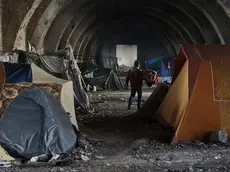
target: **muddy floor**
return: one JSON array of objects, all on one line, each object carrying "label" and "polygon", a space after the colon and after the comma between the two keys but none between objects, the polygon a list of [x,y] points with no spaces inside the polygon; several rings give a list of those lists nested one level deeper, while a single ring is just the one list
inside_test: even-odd
[{"label": "muddy floor", "polygon": [[[98,113],[92,115],[79,117],[79,121],[82,134],[80,140],[78,149],[75,150],[74,156],[74,162],[72,165],[64,167],[17,167],[5,169],[0,169],[0,171],[11,171],[34,172],[42,171],[43,172],[101,172],[134,172],[138,171],[142,172],[167,171],[208,171],[212,172],[217,171],[230,171],[230,145],[219,145],[211,143],[205,144],[200,142],[196,142],[186,145],[172,145],[168,144],[172,136],[172,131],[164,128],[158,123],[152,120],[144,121],[139,120],[132,115],[136,110],[136,105],[133,105],[132,110],[127,110],[128,91],[122,92],[101,92],[95,93],[91,96],[91,100],[95,109]],[[153,88],[145,89],[144,96],[145,101],[151,93]]]}]

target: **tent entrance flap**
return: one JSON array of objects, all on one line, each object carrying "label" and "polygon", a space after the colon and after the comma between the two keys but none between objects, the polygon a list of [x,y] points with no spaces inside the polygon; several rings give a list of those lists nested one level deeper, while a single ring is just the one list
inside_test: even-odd
[{"label": "tent entrance flap", "polygon": [[188,61],[186,61],[183,67],[175,81],[171,86],[167,94],[159,108],[157,112],[157,113],[160,117],[160,118],[164,119],[166,123],[171,125],[174,129],[176,129],[187,106],[188,102]]}]

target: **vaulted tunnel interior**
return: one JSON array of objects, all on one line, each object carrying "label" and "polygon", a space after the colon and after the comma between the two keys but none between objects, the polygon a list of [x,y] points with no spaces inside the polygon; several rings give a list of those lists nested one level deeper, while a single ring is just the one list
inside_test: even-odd
[{"label": "vaulted tunnel interior", "polygon": [[14,49],[21,49],[26,50],[28,46],[28,41],[39,53],[49,53],[62,49],[69,43],[73,46],[75,57],[81,61],[94,60],[103,67],[112,67],[110,62],[116,58],[116,44],[138,45],[137,57],[143,63],[146,59],[161,56],[176,56],[180,43],[209,44],[228,44],[230,41],[230,22],[228,14],[229,2],[225,0],[154,0],[87,0],[25,0],[21,1],[11,0],[1,0],[1,50],[8,53]]},{"label": "vaulted tunnel interior", "polygon": [[[229,63],[223,64],[221,60],[213,64],[209,61],[201,62],[194,57],[194,63],[185,62],[176,73],[178,79],[174,82],[174,87],[168,92],[168,85],[161,82],[172,77],[165,77],[159,73],[159,86],[157,77],[146,71],[142,72],[148,76],[142,87],[136,90],[139,94],[132,103],[134,89],[128,89],[123,85],[125,78],[122,72],[116,74],[114,70],[102,68],[114,68],[117,61],[117,46],[136,47],[136,57],[126,59],[132,66],[134,58],[138,58],[144,68],[146,60],[154,60],[166,57],[172,61],[164,63],[157,61],[158,66],[167,68],[167,72],[171,74],[171,68],[170,64],[178,53],[180,46],[187,51],[181,51],[182,57],[187,53],[192,57],[199,56],[199,49],[193,45],[179,46],[183,43],[196,44],[230,44],[230,0],[0,0],[0,53],[11,52],[16,49],[28,50],[33,46],[37,53],[48,55],[40,57],[38,64],[15,64],[31,68],[31,72],[18,70],[24,76],[30,75],[30,81],[18,81],[19,75],[16,69],[12,67],[13,82],[5,82],[5,72],[12,74],[1,63],[0,90],[1,95],[0,108],[0,118],[4,111],[8,109],[12,116],[11,124],[5,123],[6,129],[13,140],[20,138],[22,144],[35,144],[31,149],[40,148],[37,144],[42,140],[45,146],[49,144],[58,145],[61,140],[68,145],[73,138],[69,132],[72,128],[69,120],[68,126],[64,123],[60,129],[67,127],[71,129],[56,132],[55,126],[45,122],[42,108],[38,119],[32,116],[38,114],[37,110],[25,102],[7,107],[17,94],[20,99],[22,89],[35,86],[49,90],[61,102],[58,106],[67,112],[71,119],[72,124],[79,128],[81,135],[77,132],[79,144],[77,150],[73,152],[74,162],[72,167],[54,168],[47,164],[47,168],[38,168],[36,163],[34,167],[42,171],[146,171],[168,171],[197,171],[214,171],[218,167],[218,171],[230,169],[229,162],[230,144],[205,144],[198,142],[187,145],[174,145],[163,144],[157,141],[175,142],[193,140],[197,135],[199,139],[209,132],[214,132],[217,137],[227,141],[230,131],[229,125],[230,99],[228,78],[230,78]],[[73,48],[75,57],[79,62],[86,61],[95,61],[101,68],[94,67],[89,73],[81,75],[76,65],[72,65],[72,60],[52,59],[48,54],[64,49],[69,43]],[[58,123],[55,119],[57,104],[46,103],[47,110],[55,120],[49,119]],[[67,138],[48,137],[45,130],[49,128],[58,137],[67,133]],[[14,171],[37,171],[35,169],[22,166],[17,170],[12,165]],[[216,51],[205,51],[209,54],[223,55],[228,46],[224,46],[223,53]],[[213,130],[227,128],[228,134]],[[39,136],[39,142],[27,140]],[[28,118],[20,124],[17,119],[22,118]],[[159,108],[166,115],[157,115]],[[35,121],[40,127],[31,128]],[[42,102],[44,95],[36,94]],[[92,79],[92,83],[83,83],[87,79]],[[45,58],[50,58],[47,63],[41,61]],[[28,101],[32,102],[33,95],[31,93]],[[24,146],[18,145],[18,149],[23,150]],[[206,170],[201,170],[197,167],[209,168]],[[67,82],[66,74],[70,75]],[[14,138],[13,130],[17,131]],[[42,146],[50,152],[51,149]],[[25,150],[31,154],[26,146]],[[66,68],[61,69],[60,64]],[[216,98],[219,93],[220,100]],[[1,134],[3,128],[0,124]],[[177,131],[176,126],[181,126]],[[41,138],[44,133],[46,138]],[[18,57],[17,63],[21,63]],[[88,66],[82,66],[87,70]],[[21,142],[16,140],[17,145]],[[12,125],[17,122],[17,126]],[[192,133],[190,138],[188,133]],[[5,133],[0,135],[5,137]],[[163,102],[166,95],[167,99]],[[166,122],[167,127],[163,126]],[[37,106],[41,106],[33,102]]]}]

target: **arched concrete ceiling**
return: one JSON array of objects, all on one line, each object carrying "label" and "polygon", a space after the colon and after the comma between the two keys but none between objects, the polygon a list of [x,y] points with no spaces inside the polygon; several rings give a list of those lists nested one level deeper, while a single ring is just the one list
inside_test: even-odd
[{"label": "arched concrete ceiling", "polygon": [[[146,20],[146,18],[143,18],[142,21],[141,25],[143,26],[145,26],[140,28],[139,25],[137,18],[133,18],[136,20],[131,20],[133,19],[129,17],[127,18],[123,18],[120,20],[118,21],[122,24],[119,25],[116,25],[116,23],[113,23],[112,27],[108,27],[106,32],[105,30],[104,32],[104,36],[102,39],[104,40],[100,41],[104,44],[108,44],[107,43],[106,39],[111,40],[112,40],[116,39],[118,33],[119,34],[123,36],[121,37],[125,37],[124,35],[131,31],[132,30],[133,35],[137,34],[133,31],[136,30],[141,30],[141,33],[146,33],[139,36],[143,37],[147,37],[152,39],[150,40],[152,40],[157,41],[151,38],[152,35],[160,39],[157,40],[159,42],[166,42],[168,43],[164,45],[167,46],[171,46],[171,52],[174,52],[173,55],[175,55],[175,45],[176,43],[173,41],[171,40],[178,40],[182,41],[183,40],[179,38],[180,35],[176,35],[175,33],[170,35],[165,33],[158,28],[145,27],[149,22],[150,24],[151,20]],[[131,22],[130,22],[128,27],[124,25],[121,22],[121,21],[125,23],[128,21],[126,20],[133,21]],[[87,53],[85,52],[80,51],[76,52],[80,55]],[[90,41],[85,44],[93,42],[91,39]],[[94,41],[96,41],[98,42],[99,37]],[[99,46],[97,43],[95,46]],[[81,47],[82,46],[79,46],[79,50]],[[95,56],[93,55],[91,54],[91,56]],[[99,35],[101,34],[96,34]],[[114,37],[116,38],[111,38]]]},{"label": "arched concrete ceiling", "polygon": [[61,48],[64,48],[66,44],[70,43],[73,47],[76,56],[81,56],[82,59],[94,58],[102,46],[107,42],[112,43],[111,39],[115,40],[117,34],[125,36],[130,30],[130,26],[135,27],[135,32],[144,37],[146,42],[155,44],[157,40],[168,52],[175,53],[175,44],[184,43],[206,43],[210,44],[217,43],[225,44],[230,42],[230,24],[229,17],[225,11],[230,7],[224,0],[185,0],[181,1],[175,0],[103,0],[25,0],[21,1],[11,0],[1,0],[1,4],[3,11],[1,16],[2,24],[2,51],[10,51],[14,48],[26,49],[27,44],[25,43],[29,42],[38,50],[42,53],[55,51]]}]

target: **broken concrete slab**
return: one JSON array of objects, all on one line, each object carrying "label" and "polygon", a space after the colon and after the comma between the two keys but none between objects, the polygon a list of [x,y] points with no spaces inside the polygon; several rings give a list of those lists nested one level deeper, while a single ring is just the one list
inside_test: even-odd
[{"label": "broken concrete slab", "polygon": [[217,130],[212,132],[210,137],[210,141],[214,142],[223,143],[227,143],[228,139],[228,134],[226,130]]}]

